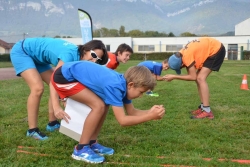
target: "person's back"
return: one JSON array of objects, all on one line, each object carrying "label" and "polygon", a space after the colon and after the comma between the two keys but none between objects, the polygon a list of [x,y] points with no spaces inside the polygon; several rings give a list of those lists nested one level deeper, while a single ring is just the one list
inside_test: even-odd
[{"label": "person's back", "polygon": [[[64,62],[68,62],[68,60],[72,61],[76,61],[80,60],[80,56],[78,52],[78,47],[75,45],[69,42],[60,39],[52,38],[26,38],[23,42],[22,46],[24,51],[26,52],[26,54],[33,58],[37,63],[42,64],[52,64],[55,66],[57,65],[59,60],[61,60]],[[66,56],[63,55],[68,55]]]},{"label": "person's back", "polygon": [[[65,78],[66,79],[71,82],[76,80],[84,85],[99,96],[105,103],[105,104],[122,106],[123,105],[122,101],[117,100],[117,99],[121,99],[120,100],[124,98],[126,94],[126,80],[125,80],[123,75],[115,71],[108,68],[104,68],[104,67],[99,65],[92,62],[84,61],[85,62],[79,61],[75,62],[73,62],[65,63],[62,67],[61,71]],[[115,96],[116,98],[112,97]],[[126,101],[126,99],[123,100]],[[80,73],[78,72],[81,71]]]}]

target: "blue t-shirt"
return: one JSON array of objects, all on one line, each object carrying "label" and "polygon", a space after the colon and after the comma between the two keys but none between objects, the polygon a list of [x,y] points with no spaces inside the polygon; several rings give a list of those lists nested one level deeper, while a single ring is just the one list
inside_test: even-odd
[{"label": "blue t-shirt", "polygon": [[160,63],[153,61],[144,61],[140,63],[139,62],[138,66],[144,66],[148,68],[151,72],[152,73],[156,75],[160,76],[162,71],[162,63]]},{"label": "blue t-shirt", "polygon": [[55,66],[58,64],[59,60],[63,61],[65,64],[65,62],[78,61],[80,60],[80,56],[78,50],[78,46],[75,45],[71,43],[60,39],[52,38],[26,38],[23,44],[23,48],[26,53],[30,56],[31,56],[34,61],[39,64],[52,64]]},{"label": "blue t-shirt", "polygon": [[105,104],[115,106],[121,107],[124,105],[122,104],[127,104],[131,103],[131,100],[128,100],[126,96],[127,94],[127,84],[125,79],[123,75],[115,71],[105,67],[92,62],[86,61],[77,61],[75,62],[70,62],[66,63],[63,65],[61,70],[64,77],[66,79],[69,81],[77,80],[78,81],[84,85],[96,94],[103,100]]}]

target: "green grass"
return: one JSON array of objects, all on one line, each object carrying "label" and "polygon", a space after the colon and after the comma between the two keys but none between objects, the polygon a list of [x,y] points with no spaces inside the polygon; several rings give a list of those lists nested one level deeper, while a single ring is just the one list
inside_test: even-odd
[{"label": "green grass", "polygon": [[[166,109],[166,114],[162,120],[158,121],[152,121],[135,126],[127,127],[121,127],[116,120],[111,110],[108,115],[99,137],[99,142],[115,149],[115,155],[106,157],[107,163],[98,166],[163,166],[167,164],[178,166],[216,166],[220,167],[237,166],[249,166],[248,165],[230,161],[232,159],[250,159],[250,110],[249,91],[240,89],[243,74],[249,75],[250,71],[249,69],[250,61],[225,61],[222,66],[220,72],[212,72],[207,81],[210,89],[210,105],[215,116],[215,120],[191,120],[189,111],[196,108],[200,103],[195,83],[193,82],[175,80],[171,82],[160,81],[154,91],[159,93],[160,97],[149,97],[145,95],[141,98],[133,100],[134,106],[141,109],[148,109],[155,104],[163,104]],[[31,138],[27,138],[25,134],[28,127],[27,123],[26,102],[29,92],[29,88],[22,79],[15,79],[11,80],[0,81],[0,166],[8,167],[13,166],[23,167],[36,166],[49,166],[70,167],[97,166],[72,159],[71,155],[74,146],[77,142],[58,132],[46,133],[50,138],[46,141],[37,141]],[[40,105],[39,122],[39,127],[44,132],[48,120],[47,101],[50,93],[47,86]],[[117,71],[123,72],[130,66],[138,64],[139,61],[130,61],[129,63],[120,65]],[[36,152],[40,155],[22,153],[17,153],[18,146],[34,147],[20,149],[29,152]],[[173,74],[174,70],[163,71],[163,75],[169,73]],[[202,158],[212,158],[212,161],[206,161]],[[219,158],[228,159],[225,161],[218,161]],[[181,71],[185,73],[185,69]]]},{"label": "green grass", "polygon": [[0,68],[4,68],[13,67],[12,63],[10,62],[0,62]]}]

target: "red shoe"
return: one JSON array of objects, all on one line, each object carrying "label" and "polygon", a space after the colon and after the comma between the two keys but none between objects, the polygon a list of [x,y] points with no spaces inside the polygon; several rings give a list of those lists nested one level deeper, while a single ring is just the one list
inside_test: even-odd
[{"label": "red shoe", "polygon": [[193,115],[197,115],[201,113],[202,113],[202,109],[200,108],[196,109],[198,110],[191,111],[192,116]]},{"label": "red shoe", "polygon": [[211,110],[209,113],[204,111],[201,112],[201,113],[195,116],[191,116],[191,119],[202,119],[206,118],[210,119],[214,119],[214,116]]}]

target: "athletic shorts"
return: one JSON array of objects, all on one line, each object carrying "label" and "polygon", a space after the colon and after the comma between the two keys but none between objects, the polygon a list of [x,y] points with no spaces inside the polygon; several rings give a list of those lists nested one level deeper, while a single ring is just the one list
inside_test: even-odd
[{"label": "athletic shorts", "polygon": [[48,64],[39,64],[35,62],[33,58],[28,55],[24,50],[23,48],[23,44],[24,40],[16,43],[13,47],[10,54],[11,61],[15,70],[17,76],[21,76],[19,75],[26,70],[34,68],[35,70],[36,68],[38,72],[41,73],[51,69],[53,68]]},{"label": "athletic shorts", "polygon": [[61,99],[63,99],[69,97],[78,93],[81,91],[86,88],[86,87],[79,82],[75,81],[71,82],[67,81],[63,76],[61,72],[61,67],[59,67],[59,68],[55,70],[51,77],[51,82]]},{"label": "athletic shorts", "polygon": [[203,67],[206,67],[212,70],[213,71],[219,71],[220,68],[224,60],[226,51],[225,52],[225,48],[222,43],[221,46],[218,52],[212,56],[206,59],[203,65]]}]

